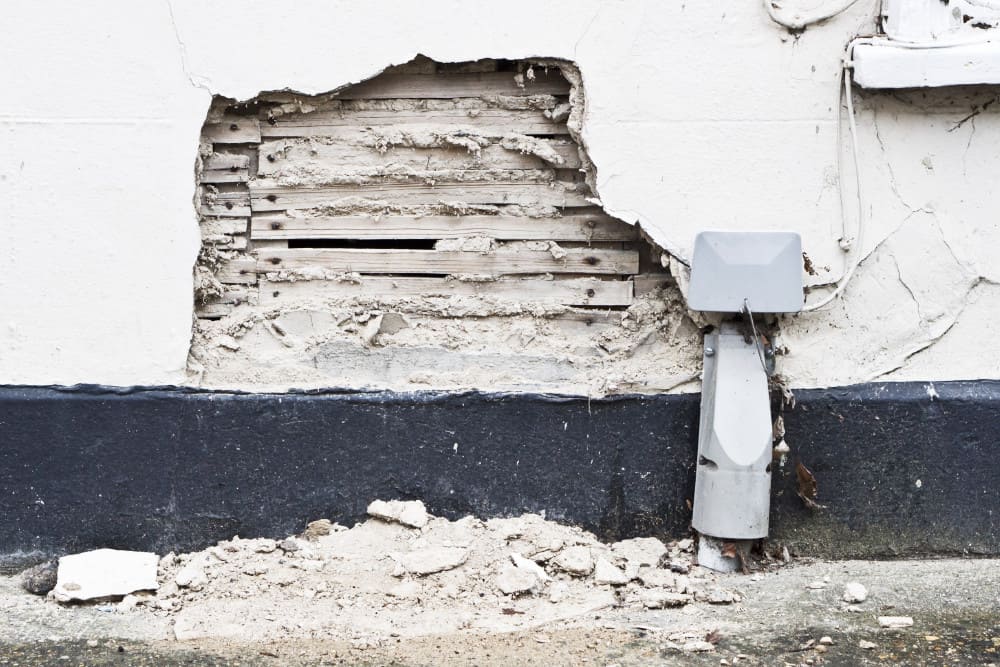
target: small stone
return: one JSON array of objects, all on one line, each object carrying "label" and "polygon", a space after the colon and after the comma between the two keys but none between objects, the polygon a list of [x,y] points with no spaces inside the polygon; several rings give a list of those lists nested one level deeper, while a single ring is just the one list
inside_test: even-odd
[{"label": "small stone", "polygon": [[621,569],[612,564],[603,558],[598,558],[594,568],[594,579],[595,583],[603,585],[622,585],[626,584],[630,581],[630,577]]},{"label": "small stone", "polygon": [[168,581],[160,585],[156,595],[161,598],[167,598],[178,594],[179,588],[175,582],[176,581]]},{"label": "small stone", "polygon": [[297,541],[292,538],[286,538],[277,545],[279,549],[286,553],[293,553],[299,551],[301,547],[300,546]]},{"label": "small stone", "polygon": [[857,582],[851,582],[847,584],[846,583],[843,595],[843,601],[850,603],[859,603],[864,602],[867,598],[867,591],[864,585]]},{"label": "small stone", "polygon": [[519,595],[531,592],[539,583],[538,579],[532,572],[507,562],[502,568],[500,573],[497,577],[496,582],[497,587],[504,595]]},{"label": "small stone", "polygon": [[93,648],[97,647],[99,645],[99,641],[95,639],[88,639],[86,643],[88,647]]},{"label": "small stone", "polygon": [[833,639],[829,636],[824,636],[820,638],[819,643],[822,645],[826,645],[828,646],[833,644],[834,643]]},{"label": "small stone", "polygon": [[268,539],[259,539],[254,547],[254,551],[258,553],[270,553],[276,550],[277,546],[276,540]]},{"label": "small stone", "polygon": [[820,644],[816,646],[814,650],[818,653],[824,653],[828,651],[828,646]]},{"label": "small stone", "polygon": [[680,574],[688,574],[690,571],[690,567],[689,563],[679,560],[671,560],[668,564],[669,569],[673,572]]},{"label": "small stone", "polygon": [[585,576],[590,574],[594,568],[594,562],[589,548],[584,546],[572,546],[561,551],[552,561],[552,565],[558,569],[574,576]]},{"label": "small stone", "polygon": [[153,553],[106,549],[92,551],[60,558],[57,570],[57,583],[50,593],[59,602],[78,601],[120,597],[141,590],[156,590],[158,586],[157,579],[158,556]]},{"label": "small stone", "polygon": [[898,629],[913,626],[913,621],[912,617],[904,616],[879,616],[878,619],[879,625],[884,628]]},{"label": "small stone", "polygon": [[302,538],[309,540],[315,540],[321,537],[331,534],[332,524],[328,519],[321,519],[309,523],[306,527],[302,534]]},{"label": "small stone", "polygon": [[468,550],[460,547],[430,547],[409,552],[389,554],[392,558],[405,572],[418,575],[426,575],[453,569],[463,564],[468,557]]},{"label": "small stone", "polygon": [[691,551],[693,546],[693,540],[689,538],[685,538],[677,542],[676,546],[679,550],[684,551]]},{"label": "small stone", "polygon": [[685,652],[710,652],[715,650],[715,646],[711,643],[706,641],[689,641],[682,645],[682,650]]},{"label": "small stone", "polygon": [[57,580],[58,562],[54,559],[27,569],[21,573],[21,585],[23,589],[30,593],[37,595],[45,595],[55,587]]},{"label": "small stone", "polygon": [[671,607],[680,607],[689,603],[692,599],[690,595],[683,594],[660,590],[653,589],[642,592],[640,599],[643,606],[649,609],[659,609]]},{"label": "small stone", "polygon": [[710,590],[707,594],[703,594],[696,596],[697,599],[706,601],[710,604],[730,604],[737,601],[733,593],[721,589],[715,588]]},{"label": "small stone", "polygon": [[369,515],[385,521],[398,523],[413,528],[422,528],[428,524],[430,517],[422,501],[386,501],[376,500],[369,504],[367,511]]},{"label": "small stone", "polygon": [[806,588],[810,590],[821,590],[826,587],[826,583],[822,581],[813,581],[806,585]]},{"label": "small stone", "polygon": [[645,566],[656,567],[667,552],[666,546],[659,540],[655,538],[636,538],[618,542],[612,545],[612,553],[625,559],[630,567],[639,568]]},{"label": "small stone", "polygon": [[876,648],[877,644],[873,642],[865,640],[860,640],[858,645],[860,649],[867,650],[871,650]]},{"label": "small stone", "polygon": [[201,590],[208,582],[207,576],[201,568],[189,563],[179,570],[175,577],[174,581],[177,586],[183,588],[188,588],[195,591]]},{"label": "small stone", "polygon": [[639,572],[638,577],[640,581],[645,587],[652,588],[674,588],[677,582],[677,577],[669,571],[657,568],[642,568]]}]

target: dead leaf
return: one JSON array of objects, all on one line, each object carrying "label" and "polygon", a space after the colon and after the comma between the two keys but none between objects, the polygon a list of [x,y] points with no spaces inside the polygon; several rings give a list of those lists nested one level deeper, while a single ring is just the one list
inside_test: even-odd
[{"label": "dead leaf", "polygon": [[712,644],[717,644],[721,640],[722,636],[717,629],[713,629],[707,633],[705,637],[705,641]]},{"label": "dead leaf", "polygon": [[505,615],[511,615],[524,614],[524,612],[515,609],[507,607],[502,609],[502,613]]},{"label": "dead leaf", "polygon": [[737,547],[736,543],[732,542],[724,542],[722,546],[720,551],[722,556],[728,558],[737,558]]},{"label": "dead leaf", "polygon": [[819,509],[823,507],[816,502],[818,494],[818,483],[813,473],[800,462],[797,462],[796,467],[797,482],[798,487],[797,494],[804,503],[810,509]]}]

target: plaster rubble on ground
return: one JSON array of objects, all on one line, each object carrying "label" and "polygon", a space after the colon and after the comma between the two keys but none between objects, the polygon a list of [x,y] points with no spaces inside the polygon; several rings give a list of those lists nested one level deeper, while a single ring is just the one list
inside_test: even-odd
[{"label": "plaster rubble on ground", "polygon": [[[335,633],[366,641],[378,641],[391,635],[410,636],[470,628],[491,631],[515,630],[611,608],[658,609],[695,604],[696,595],[714,603],[714,596],[728,595],[728,602],[739,599],[735,592],[716,593],[716,575],[691,564],[692,554],[673,543],[665,544],[654,538],[606,544],[589,532],[530,515],[482,521],[469,516],[455,521],[430,516],[421,529],[373,517],[350,528],[323,521],[323,532],[310,522],[305,538],[293,537],[279,542],[268,538],[226,540],[197,553],[165,555],[159,562],[157,595],[129,599],[128,613],[147,613],[172,619],[176,637],[186,639],[213,636],[252,636],[277,639],[309,633]],[[692,574],[681,581],[663,565],[686,560]]]}]

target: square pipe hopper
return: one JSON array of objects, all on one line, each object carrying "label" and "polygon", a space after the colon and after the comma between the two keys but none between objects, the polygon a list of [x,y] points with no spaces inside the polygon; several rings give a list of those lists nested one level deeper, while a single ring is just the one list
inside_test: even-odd
[{"label": "square pipe hopper", "polygon": [[750,541],[768,536],[772,448],[772,426],[768,388],[768,370],[765,358],[770,356],[755,328],[753,313],[799,312],[803,305],[801,236],[792,232],[735,232],[705,231],[697,235],[692,258],[688,305],[694,310],[742,314],[746,321],[726,321],[705,337],[701,409],[692,525],[699,534],[699,563],[716,570],[731,571],[739,565],[736,559],[722,554],[722,542],[735,542],[745,549]]}]

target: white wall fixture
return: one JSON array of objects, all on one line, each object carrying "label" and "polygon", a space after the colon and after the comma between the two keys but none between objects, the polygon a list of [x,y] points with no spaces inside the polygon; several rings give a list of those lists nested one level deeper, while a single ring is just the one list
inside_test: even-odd
[{"label": "white wall fixture", "polygon": [[773,353],[757,330],[753,313],[799,312],[803,303],[801,238],[796,232],[701,232],[695,239],[688,304],[692,309],[728,313],[742,313],[743,321],[727,321],[705,337],[703,384],[692,526],[699,532],[699,564],[713,569],[730,572],[740,564],[731,551],[722,547],[723,542],[745,543],[768,535],[772,427],[768,391],[768,376],[773,365]]},{"label": "white wall fixture", "polygon": [[863,88],[886,89],[988,84],[1000,84],[1000,2],[994,0],[884,0],[881,13],[885,37],[856,39],[848,49],[850,65],[854,68],[854,81]]}]

